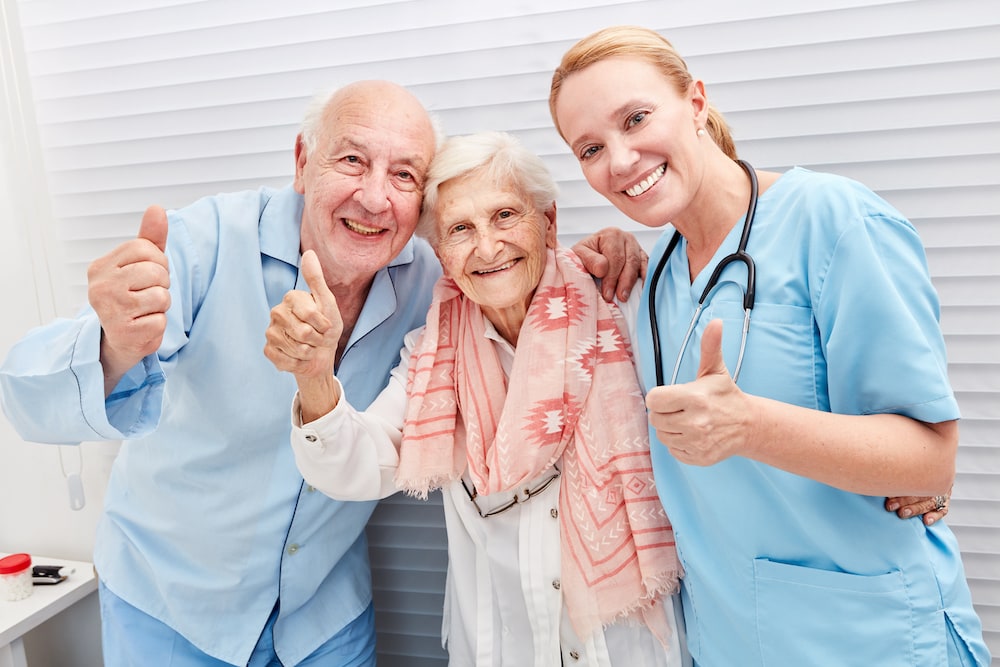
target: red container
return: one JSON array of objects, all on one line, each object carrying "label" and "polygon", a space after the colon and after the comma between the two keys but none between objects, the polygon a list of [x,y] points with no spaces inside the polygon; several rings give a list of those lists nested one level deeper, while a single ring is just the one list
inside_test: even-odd
[{"label": "red container", "polygon": [[19,553],[0,558],[0,600],[15,601],[29,597],[33,592],[32,560],[29,554]]}]

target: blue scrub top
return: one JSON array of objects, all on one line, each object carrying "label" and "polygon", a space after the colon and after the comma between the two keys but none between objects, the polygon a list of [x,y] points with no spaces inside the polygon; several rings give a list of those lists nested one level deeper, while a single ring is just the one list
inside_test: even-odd
[{"label": "blue scrub top", "polygon": [[[884,498],[852,494],[739,456],[705,468],[678,463],[651,431],[652,457],[660,496],[673,524],[685,575],[682,591],[690,652],[698,665],[812,665],[839,655],[837,664],[938,667],[948,664],[948,636],[955,638],[984,666],[990,661],[979,621],[973,610],[956,540],[943,521],[927,528],[918,519],[903,521],[883,509]],[[846,414],[900,413],[929,423],[957,419],[960,413],[948,381],[945,348],[939,325],[939,306],[916,230],[901,214],[865,187],[851,180],[797,168],[783,175],[760,197],[748,247],[756,265],[756,297],[739,384],[745,392],[813,409]],[[736,249],[742,226],[739,221],[704,271],[691,284],[684,240],[677,246],[660,278],[655,295],[665,378],[669,379],[698,300],[717,262]],[[701,333],[712,318],[724,320],[723,349],[728,369],[735,368],[743,321],[744,265],[731,262],[709,300],[683,357],[677,382],[693,380],[699,364]],[[646,389],[656,385],[648,313],[649,287],[647,283],[638,324],[638,346]],[[651,268],[661,258],[673,231],[664,232],[650,259]]]}]

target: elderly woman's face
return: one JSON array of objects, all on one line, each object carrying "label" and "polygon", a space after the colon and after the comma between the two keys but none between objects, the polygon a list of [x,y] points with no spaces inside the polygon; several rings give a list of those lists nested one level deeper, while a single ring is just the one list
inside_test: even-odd
[{"label": "elderly woman's face", "polygon": [[548,212],[538,211],[529,198],[516,185],[498,186],[479,169],[464,176],[447,181],[440,186],[436,210],[439,242],[437,252],[445,274],[455,282],[465,295],[481,306],[487,317],[499,328],[502,324],[519,328],[547,261],[546,249],[556,246],[555,208]]}]

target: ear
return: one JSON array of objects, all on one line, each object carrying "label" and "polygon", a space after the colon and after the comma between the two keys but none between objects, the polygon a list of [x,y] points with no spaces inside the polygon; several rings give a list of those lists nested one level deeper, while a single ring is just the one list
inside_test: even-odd
[{"label": "ear", "polygon": [[295,159],[295,174],[293,184],[294,189],[298,194],[303,195],[305,191],[304,177],[303,173],[307,162],[308,152],[303,142],[301,132],[296,138],[294,153]]},{"label": "ear", "polygon": [[556,248],[558,244],[558,239],[556,219],[556,205],[554,201],[551,206],[544,214],[547,220],[545,236],[546,242],[546,247],[551,248]]},{"label": "ear", "polygon": [[692,82],[689,88],[689,94],[690,100],[694,114],[695,128],[705,127],[707,121],[709,105],[705,91],[704,82],[699,79]]}]

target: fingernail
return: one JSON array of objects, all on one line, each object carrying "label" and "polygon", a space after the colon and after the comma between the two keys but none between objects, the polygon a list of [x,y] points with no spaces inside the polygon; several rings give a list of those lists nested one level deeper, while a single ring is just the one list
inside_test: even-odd
[{"label": "fingernail", "polygon": [[927,526],[930,526],[934,524],[936,520],[933,518],[927,518],[926,523]]},{"label": "fingernail", "polygon": [[908,509],[904,509],[901,513],[903,517],[910,517],[912,514],[912,510]]},{"label": "fingernail", "polygon": [[888,510],[893,512],[898,510],[899,508],[899,503],[895,502],[891,502],[888,506]]}]

